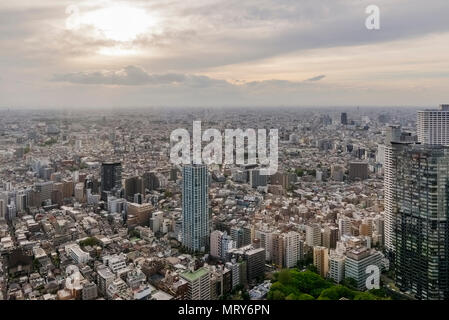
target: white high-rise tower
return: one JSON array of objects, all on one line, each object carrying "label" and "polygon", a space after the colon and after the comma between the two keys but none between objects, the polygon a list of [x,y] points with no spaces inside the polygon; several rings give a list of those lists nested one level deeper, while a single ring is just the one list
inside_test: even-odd
[{"label": "white high-rise tower", "polygon": [[439,110],[435,109],[430,109],[426,110],[418,111],[417,122],[418,143],[427,144],[449,145],[449,104],[441,104]]}]

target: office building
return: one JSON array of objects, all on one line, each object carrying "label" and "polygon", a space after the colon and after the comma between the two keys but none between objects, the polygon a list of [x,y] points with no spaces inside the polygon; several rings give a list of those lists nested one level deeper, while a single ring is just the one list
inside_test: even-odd
[{"label": "office building", "polygon": [[134,201],[134,197],[136,194],[140,194],[144,196],[145,192],[144,183],[142,178],[138,176],[134,176],[124,180],[125,194],[125,198],[128,202],[132,202]]},{"label": "office building", "polygon": [[70,244],[65,246],[65,250],[67,255],[71,257],[75,262],[77,264],[83,264],[87,263],[90,259],[90,257],[88,253],[83,251],[79,246],[78,244]]},{"label": "office building", "polygon": [[262,186],[262,187],[267,186],[267,179],[268,179],[266,175],[262,175],[260,174],[260,170],[256,169],[254,169],[249,171],[249,182],[252,188],[256,188]]},{"label": "office building", "polygon": [[382,265],[381,261],[382,259],[382,254],[378,251],[369,249],[365,247],[357,247],[350,250],[346,253],[345,266],[345,278],[350,278],[354,279],[357,284],[357,289],[362,291],[366,290],[366,280],[370,274],[366,272],[368,267],[372,265],[377,266],[381,271]]},{"label": "office building", "polygon": [[247,281],[250,283],[259,281],[264,278],[265,270],[265,248],[258,248],[256,249],[251,249],[246,251],[244,256],[247,263]]},{"label": "office building", "polygon": [[340,121],[342,125],[347,125],[348,123],[347,113],[346,112],[342,112],[344,113],[341,113],[341,118],[340,116],[341,120],[340,118],[341,121]]},{"label": "office building", "polygon": [[361,179],[359,180],[364,180],[368,178],[368,163],[366,162],[362,162],[356,161],[358,162],[350,162],[349,165],[349,179],[352,180]]},{"label": "office building", "polygon": [[107,192],[116,192],[122,188],[122,166],[120,162],[106,162],[101,164],[101,189],[102,193],[101,198],[105,202],[107,199]]},{"label": "office building", "polygon": [[396,213],[394,217],[393,244],[395,249],[394,262],[397,286],[403,291],[411,292],[417,299],[434,300],[445,300],[449,298],[449,147],[435,145],[409,145],[396,151],[397,164],[395,173],[397,180],[394,190]]}]

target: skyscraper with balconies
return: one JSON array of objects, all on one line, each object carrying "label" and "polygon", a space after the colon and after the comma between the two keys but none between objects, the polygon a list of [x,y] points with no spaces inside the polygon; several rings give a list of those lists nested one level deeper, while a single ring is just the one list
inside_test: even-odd
[{"label": "skyscraper with balconies", "polygon": [[403,291],[410,292],[418,299],[434,300],[449,299],[449,147],[438,145],[408,145],[396,150],[395,155],[396,163],[395,170],[396,182],[393,189],[393,197],[395,204],[394,227],[393,231],[394,263],[397,286]]},{"label": "skyscraper with balconies", "polygon": [[418,111],[417,121],[417,125],[418,141],[423,144],[432,144],[449,145],[449,104],[442,104],[439,109],[430,109],[426,110]]},{"label": "skyscraper with balconies", "polygon": [[204,165],[194,165],[185,165],[182,171],[183,175],[182,190],[182,231],[183,236],[182,241],[183,245],[188,249],[195,251],[206,251],[209,244],[210,228],[210,224],[208,204],[208,178],[207,167]]}]

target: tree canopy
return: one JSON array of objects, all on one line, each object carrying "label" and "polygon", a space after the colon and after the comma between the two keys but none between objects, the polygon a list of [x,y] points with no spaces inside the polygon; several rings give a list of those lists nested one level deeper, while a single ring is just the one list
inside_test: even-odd
[{"label": "tree canopy", "polygon": [[382,290],[374,290],[367,292],[361,292],[353,289],[342,284],[336,284],[323,278],[318,274],[310,270],[302,271],[295,269],[284,269],[274,275],[274,282],[271,287],[267,297],[270,300],[337,300],[344,298],[351,300],[376,300],[389,299]]}]

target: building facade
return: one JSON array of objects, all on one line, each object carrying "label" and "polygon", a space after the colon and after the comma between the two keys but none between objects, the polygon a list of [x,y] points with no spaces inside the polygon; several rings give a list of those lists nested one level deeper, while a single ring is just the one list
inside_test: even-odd
[{"label": "building facade", "polygon": [[208,190],[208,174],[206,165],[187,165],[183,167],[182,206],[182,225],[183,233],[182,241],[184,246],[190,250],[197,251],[205,251],[209,245],[210,228]]},{"label": "building facade", "polygon": [[402,290],[411,292],[418,299],[436,300],[449,298],[449,151],[449,147],[425,145],[414,145],[405,147],[397,151],[397,162],[396,171],[397,183],[394,190],[397,212],[394,223],[394,237],[393,241],[395,249],[394,262],[397,286]]}]

